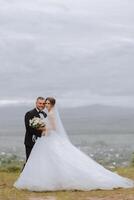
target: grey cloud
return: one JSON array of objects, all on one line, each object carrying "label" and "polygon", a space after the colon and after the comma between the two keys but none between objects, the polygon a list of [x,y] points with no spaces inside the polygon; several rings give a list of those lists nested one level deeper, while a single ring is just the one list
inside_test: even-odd
[{"label": "grey cloud", "polygon": [[2,98],[10,98],[27,96],[31,98],[37,94],[46,91],[46,93],[52,92],[58,95],[71,90],[86,89],[93,93],[101,95],[134,95],[134,91],[133,87],[134,83],[133,76],[134,70],[133,66],[134,60],[133,56],[134,52],[134,42],[133,37],[134,33],[133,16],[134,18],[133,10],[134,4],[132,1],[110,0],[112,1],[101,0],[89,1],[85,0],[63,1],[59,0],[55,1],[45,1],[41,0],[37,1],[27,0],[21,2],[16,0],[10,1],[4,1],[0,0],[1,5],[0,12],[0,65],[1,83],[0,88]]}]

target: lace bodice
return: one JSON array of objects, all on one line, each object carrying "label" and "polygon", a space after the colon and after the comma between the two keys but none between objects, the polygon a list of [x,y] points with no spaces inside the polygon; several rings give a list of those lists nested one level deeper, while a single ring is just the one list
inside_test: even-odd
[{"label": "lace bodice", "polygon": [[55,113],[53,111],[49,111],[51,112],[48,112],[46,120],[46,124],[47,132],[56,131],[57,128],[56,125]]}]

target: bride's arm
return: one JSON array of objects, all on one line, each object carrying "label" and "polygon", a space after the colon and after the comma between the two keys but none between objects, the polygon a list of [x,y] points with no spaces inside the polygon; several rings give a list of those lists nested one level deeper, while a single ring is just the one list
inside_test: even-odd
[{"label": "bride's arm", "polygon": [[49,120],[47,121],[49,121],[48,125],[45,126],[45,130],[43,131],[42,135],[46,136],[48,133],[48,132],[52,131],[56,131],[56,122],[55,118],[54,113],[50,113],[52,114],[49,114]]},{"label": "bride's arm", "polygon": [[51,113],[49,116],[49,126],[47,127],[46,125],[46,133],[48,133],[50,131],[56,131],[56,122],[55,118],[54,113]]},{"label": "bride's arm", "polygon": [[51,115],[50,120],[51,125],[50,129],[56,131],[56,123],[55,116],[53,115]]}]

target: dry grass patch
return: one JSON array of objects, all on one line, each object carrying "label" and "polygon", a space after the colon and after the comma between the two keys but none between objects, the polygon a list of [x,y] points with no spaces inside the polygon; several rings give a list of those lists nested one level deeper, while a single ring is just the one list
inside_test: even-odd
[{"label": "dry grass patch", "polygon": [[[100,190],[84,192],[80,191],[68,191],[50,192],[31,192],[24,190],[18,190],[13,187],[13,184],[17,178],[19,173],[17,172],[0,172],[0,200],[134,200],[134,189],[125,189],[105,190]],[[134,168],[127,168],[117,169],[117,172],[122,175],[125,176],[134,180]]]}]

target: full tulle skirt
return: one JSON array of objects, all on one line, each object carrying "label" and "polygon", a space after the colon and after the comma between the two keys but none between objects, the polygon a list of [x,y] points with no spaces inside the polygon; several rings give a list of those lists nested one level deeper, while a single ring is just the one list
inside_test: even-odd
[{"label": "full tulle skirt", "polygon": [[18,179],[14,184],[15,187],[19,189],[26,189],[32,191],[46,191],[69,190],[81,190],[85,191],[99,189],[129,188],[134,187],[134,181],[127,178],[121,176],[106,169],[102,166],[96,162],[73,145],[70,141],[62,139],[56,132],[52,132],[48,134],[50,135],[39,137],[24,168]]}]

